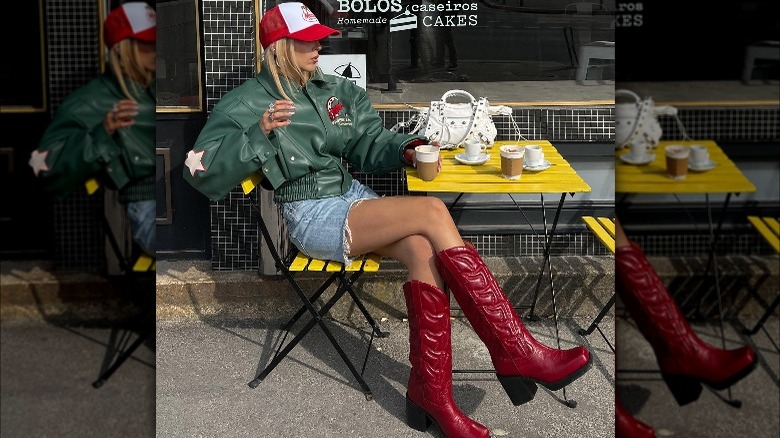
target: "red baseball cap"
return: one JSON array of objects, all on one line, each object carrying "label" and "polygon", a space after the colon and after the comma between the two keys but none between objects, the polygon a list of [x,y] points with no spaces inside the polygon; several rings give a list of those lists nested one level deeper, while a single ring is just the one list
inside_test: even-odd
[{"label": "red baseball cap", "polygon": [[272,43],[284,37],[305,41],[317,41],[331,35],[339,35],[339,31],[320,24],[317,18],[306,5],[299,2],[286,2],[278,5],[266,12],[262,18],[260,24],[259,36],[262,47],[265,48]]},{"label": "red baseball cap", "polygon": [[145,2],[128,2],[118,7],[110,12],[107,17],[104,24],[104,36],[106,44],[109,48],[115,44],[127,38],[131,38],[148,42],[156,42],[156,13],[154,9]]}]

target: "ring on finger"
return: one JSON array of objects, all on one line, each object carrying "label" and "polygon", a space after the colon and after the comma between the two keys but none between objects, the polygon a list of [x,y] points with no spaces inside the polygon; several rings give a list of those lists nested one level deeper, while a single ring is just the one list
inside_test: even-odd
[{"label": "ring on finger", "polygon": [[270,122],[274,122],[273,111],[269,109],[268,115],[268,119]]}]

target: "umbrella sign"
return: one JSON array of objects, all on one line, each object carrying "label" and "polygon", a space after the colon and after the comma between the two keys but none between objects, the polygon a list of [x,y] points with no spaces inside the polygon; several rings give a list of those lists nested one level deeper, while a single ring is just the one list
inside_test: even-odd
[{"label": "umbrella sign", "polygon": [[320,55],[318,64],[320,68],[324,73],[343,77],[351,81],[366,90],[366,80],[365,76],[366,68],[366,55],[362,54],[345,54],[343,55]]}]

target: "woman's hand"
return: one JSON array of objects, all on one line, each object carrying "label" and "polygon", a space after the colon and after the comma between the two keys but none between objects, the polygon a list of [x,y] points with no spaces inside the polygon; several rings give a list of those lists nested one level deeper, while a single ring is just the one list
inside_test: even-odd
[{"label": "woman's hand", "polygon": [[123,99],[114,104],[112,108],[107,113],[103,121],[104,128],[109,135],[113,136],[116,130],[130,126],[134,123],[134,117],[138,114],[139,108],[136,101],[128,99]]},{"label": "woman's hand", "polygon": [[264,113],[259,122],[262,129],[267,137],[273,129],[289,125],[291,122],[290,118],[295,112],[295,107],[293,102],[288,100],[276,100],[271,103]]},{"label": "woman's hand", "polygon": [[[410,148],[405,152],[407,160],[411,163],[413,167],[417,168],[416,152],[414,148]],[[442,166],[442,157],[440,152],[438,159],[438,170],[440,173]],[[440,148],[440,141],[433,141],[427,144],[432,146],[436,146]]]},{"label": "woman's hand", "polygon": [[[440,172],[441,172],[442,166],[442,156],[440,151],[438,158],[438,167],[437,171]],[[433,141],[429,143],[431,144],[430,145],[439,147],[440,148],[441,146],[439,141]]]}]

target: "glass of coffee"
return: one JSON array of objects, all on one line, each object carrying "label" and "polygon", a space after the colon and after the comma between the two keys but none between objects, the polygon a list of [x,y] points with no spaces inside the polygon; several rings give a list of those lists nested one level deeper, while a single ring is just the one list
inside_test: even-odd
[{"label": "glass of coffee", "polygon": [[687,147],[677,144],[672,144],[665,147],[667,175],[671,178],[677,180],[685,179],[688,171],[688,162],[690,151]]}]

